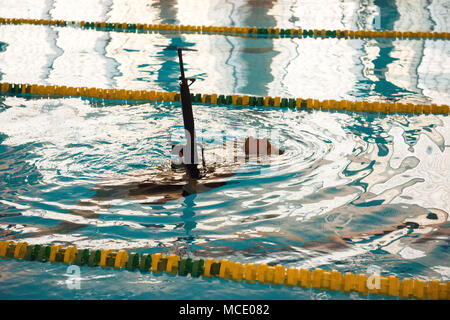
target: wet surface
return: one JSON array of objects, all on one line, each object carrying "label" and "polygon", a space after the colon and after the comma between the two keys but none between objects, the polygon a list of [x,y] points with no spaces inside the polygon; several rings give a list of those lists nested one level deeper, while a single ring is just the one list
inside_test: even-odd
[{"label": "wet surface", "polygon": [[[30,243],[58,243],[90,248],[133,249],[139,252],[166,252],[192,256],[226,258],[233,261],[279,264],[291,267],[335,269],[344,272],[365,273],[369,266],[378,266],[386,273],[404,277],[449,280],[450,118],[438,115],[385,115],[194,105],[194,112],[199,142],[204,146],[208,173],[203,180],[194,183],[186,181],[183,170],[174,172],[170,168],[171,143],[183,142],[181,108],[176,104],[119,105],[81,99],[31,99],[0,96],[0,238],[27,241]],[[226,36],[127,34],[44,26],[0,25],[0,81],[30,83],[177,91],[178,63],[175,48],[180,45],[190,49],[184,53],[187,76],[198,78],[192,89],[194,92],[449,104],[449,42],[440,40],[246,39]],[[42,293],[28,274],[52,287],[45,298],[105,298],[107,288],[119,279],[126,293],[109,293],[111,298],[155,298],[148,285],[159,288],[158,297],[191,298],[187,293],[176,292],[177,282],[191,285],[196,298],[225,298],[211,288],[220,287],[224,295],[240,299],[254,293],[256,298],[304,298],[304,299],[342,298],[337,292],[319,298],[315,292],[82,269],[82,291],[66,290],[64,267],[3,260],[0,265],[1,298],[42,298]],[[326,6],[319,1],[294,4],[285,1],[221,2],[211,1],[207,14],[202,10],[197,24],[268,26],[342,29],[372,28],[368,21],[376,8],[380,8],[382,28],[412,30],[409,20],[419,21],[420,30],[447,31],[448,25],[438,9],[442,2],[434,1],[423,9],[405,13],[404,4],[381,2],[370,7],[352,1],[344,6],[333,3]],[[31,13],[33,18],[144,22],[134,8],[126,11],[119,2],[95,2],[87,17],[83,12],[69,9],[69,4],[55,0],[52,5],[42,2],[42,13],[37,4]],[[154,22],[192,24],[182,2],[149,1],[146,11]],[[278,156],[247,159],[232,144],[249,136],[267,138],[286,152]],[[25,17],[10,4],[10,16]],[[305,18],[305,12],[322,12]]]}]

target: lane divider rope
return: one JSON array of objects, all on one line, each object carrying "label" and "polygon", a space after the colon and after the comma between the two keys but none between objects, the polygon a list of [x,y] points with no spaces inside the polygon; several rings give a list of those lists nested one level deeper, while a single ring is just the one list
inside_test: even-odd
[{"label": "lane divider rope", "polygon": [[[353,111],[361,111],[375,113],[385,113],[389,114],[396,113],[421,114],[449,114],[449,106],[445,105],[429,104],[431,105],[392,102],[379,102],[359,101],[337,100],[319,100],[315,99],[289,98],[273,97],[269,96],[263,97],[244,95],[229,95],[211,94],[191,93],[192,103],[223,105],[250,106],[283,107],[304,109]],[[50,86],[31,84],[12,84],[4,82],[0,84],[0,90],[3,94],[18,95],[56,96],[75,97],[83,97],[101,99],[123,100],[128,101],[155,101],[180,102],[180,94],[175,91],[171,92],[159,91],[112,89],[108,89],[81,87]]]},{"label": "lane divider rope", "polygon": [[94,267],[98,266],[108,269],[125,269],[131,271],[136,271],[158,273],[167,273],[172,275],[211,278],[219,278],[223,280],[232,280],[238,282],[257,283],[269,285],[282,285],[290,287],[314,288],[318,290],[339,291],[346,293],[356,292],[362,295],[371,294],[375,295],[408,298],[440,300],[450,300],[450,282],[441,282],[437,280],[425,281],[406,278],[402,280],[394,276],[379,276],[379,288],[369,289],[367,282],[368,278],[365,274],[341,273],[335,270],[328,271],[321,269],[310,270],[306,269],[286,268],[281,265],[270,266],[266,264],[258,264],[234,262],[225,259],[217,261],[211,258],[201,259],[182,258],[177,255],[170,255],[166,256],[161,253],[147,254],[140,254],[123,250],[98,249],[94,250],[84,249],[78,249],[74,246],[65,247],[61,245],[30,245],[26,242],[1,241],[0,246],[0,257],[8,259],[13,258],[21,260],[71,264]]},{"label": "lane divider rope", "polygon": [[450,33],[446,32],[424,32],[376,30],[349,30],[301,29],[293,28],[289,29],[275,28],[247,27],[209,26],[176,25],[174,24],[141,24],[98,22],[75,21],[36,19],[10,18],[0,18],[0,24],[23,24],[42,25],[65,26],[79,27],[85,29],[95,29],[105,31],[128,32],[138,33],[155,32],[192,33],[203,34],[220,34],[240,36],[246,35],[247,36],[257,35],[261,36],[301,38],[305,37],[324,38],[329,37],[336,38],[376,38],[421,39],[450,39]]}]

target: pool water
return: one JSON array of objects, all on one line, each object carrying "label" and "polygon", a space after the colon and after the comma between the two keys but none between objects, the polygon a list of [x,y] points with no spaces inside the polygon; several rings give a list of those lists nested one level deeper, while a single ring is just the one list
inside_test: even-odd
[{"label": "pool water", "polygon": [[[281,264],[288,267],[335,269],[341,272],[367,273],[370,268],[380,268],[383,275],[447,281],[450,277],[449,235],[450,183],[450,121],[448,116],[303,111],[281,108],[233,107],[194,104],[198,141],[203,143],[208,170],[234,174],[208,181],[195,195],[179,196],[180,182],[169,172],[171,144],[183,142],[181,107],[176,103],[123,104],[119,102],[71,98],[46,99],[4,96],[0,96],[0,238],[32,243],[74,245],[80,248],[124,249],[148,253],[161,252],[199,258],[211,257],[246,263]],[[191,87],[192,92],[248,95],[446,104],[450,103],[450,45],[447,40],[343,39],[276,39],[207,35],[134,34],[31,25],[0,25],[0,78],[1,82],[177,91],[179,70],[176,47],[183,46],[186,75],[198,79]],[[89,1],[0,1],[3,17],[56,19],[140,23],[165,23],[330,29],[375,29],[449,32],[448,1],[209,1],[205,4],[177,1]],[[81,268],[79,290],[67,288],[68,266],[2,259],[0,263],[0,299],[386,299],[379,297],[223,281],[106,270],[99,268]],[[229,143],[244,141],[247,136],[266,137],[285,151],[283,155],[234,163]],[[172,179],[175,190],[166,199],[141,187],[162,178]]]}]

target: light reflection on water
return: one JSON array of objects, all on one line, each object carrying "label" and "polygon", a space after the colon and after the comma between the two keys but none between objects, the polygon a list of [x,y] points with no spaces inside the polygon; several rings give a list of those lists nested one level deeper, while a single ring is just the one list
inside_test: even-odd
[{"label": "light reflection on water", "polygon": [[[185,253],[192,256],[226,258],[236,261],[325,268],[364,273],[368,265],[381,265],[386,272],[404,277],[449,279],[448,235],[448,212],[450,207],[449,118],[442,116],[377,115],[194,105],[199,137],[205,146],[207,163],[215,170],[193,195],[182,197],[182,173],[173,174],[167,169],[171,139],[177,140],[182,122],[179,105],[165,104],[120,105],[91,103],[80,99],[30,99],[1,97],[0,124],[0,231],[3,239],[25,239],[30,243],[60,243],[88,247],[132,248],[147,252]],[[395,100],[422,103],[448,103],[449,50],[448,41],[411,40],[259,39],[194,35],[140,35],[23,25],[19,26],[0,26],[0,68],[2,81],[158,90],[177,90],[178,68],[175,49],[179,44],[189,48],[185,53],[188,75],[198,78],[193,91],[307,97],[323,99]],[[293,25],[307,27],[308,22],[302,15],[305,11],[284,1],[267,1],[256,10],[243,14],[239,7],[253,8],[242,1],[222,5],[212,1],[210,10],[229,10],[216,24],[257,25],[291,27],[279,21],[292,21]],[[222,137],[243,141],[249,135],[268,136],[285,150],[285,154],[269,161],[226,164],[220,163]],[[327,12],[343,17],[340,28],[368,27],[370,7],[355,13],[350,5],[342,10],[327,5]],[[167,4],[149,0],[148,11],[163,23],[186,23],[187,13]],[[138,13],[119,14],[119,4],[111,0],[109,10],[97,4],[90,12],[98,12],[98,20],[141,22]],[[409,26],[404,15],[389,13],[381,21],[389,28]],[[47,13],[53,18],[61,18],[66,11],[57,4]],[[337,19],[313,20],[315,29]],[[319,2],[307,2],[306,8],[315,12]],[[429,18],[423,20],[421,31],[432,27]],[[198,20],[209,24],[208,16],[202,13]],[[155,181],[170,187],[163,190],[153,185]],[[442,20],[436,19],[434,27],[443,29]],[[275,296],[292,297],[289,293],[278,291]],[[232,177],[216,177],[220,173],[231,173]],[[424,12],[409,13],[423,18]],[[240,288],[242,295],[251,288]]]},{"label": "light reflection on water", "polygon": [[[334,251],[360,254],[381,249],[400,256],[405,248],[419,256],[446,253],[448,227],[444,227],[450,200],[448,184],[449,172],[447,138],[448,117],[435,116],[377,116],[373,115],[279,110],[249,109],[195,106],[199,134],[204,141],[217,140],[221,132],[231,132],[241,141],[250,133],[245,128],[258,128],[260,132],[269,133],[274,128],[279,134],[279,142],[286,152],[268,164],[253,162],[216,169],[234,171],[236,175],[206,182],[226,181],[226,185],[211,186],[194,195],[182,197],[180,191],[183,183],[179,174],[173,177],[166,167],[173,130],[181,123],[181,113],[171,105],[109,106],[100,108],[76,99],[56,100],[23,100],[19,98],[8,98],[28,105],[4,110],[0,115],[3,124],[2,191],[3,233],[10,238],[25,236],[31,242],[61,241],[89,247],[140,248],[163,247],[170,252],[187,252],[199,256],[210,256],[270,263],[303,264],[313,267],[333,263],[341,258]],[[170,199],[161,201],[161,194],[143,186],[143,182],[153,182],[159,180],[174,185],[175,189],[162,191]],[[218,146],[204,143],[206,162],[210,163]],[[39,228],[25,231],[20,228]]]}]

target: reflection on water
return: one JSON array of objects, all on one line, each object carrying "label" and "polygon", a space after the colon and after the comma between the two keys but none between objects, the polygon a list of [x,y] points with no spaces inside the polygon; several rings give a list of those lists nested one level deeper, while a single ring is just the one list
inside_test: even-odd
[{"label": "reflection on water", "polygon": [[[336,268],[341,271],[364,272],[368,265],[380,265],[392,275],[449,279],[448,257],[450,192],[450,119],[443,116],[378,115],[208,106],[194,106],[199,138],[204,145],[207,163],[215,168],[213,173],[193,187],[186,182],[182,172],[170,173],[168,166],[171,142],[178,142],[182,121],[179,106],[167,104],[120,105],[88,102],[80,99],[32,99],[0,97],[0,236],[5,239],[24,239],[31,243],[61,243],[87,247],[133,248],[148,252],[162,251],[261,263],[282,263],[288,266]],[[1,25],[0,30],[0,77],[2,81],[157,90],[177,90],[178,67],[176,47],[184,46],[187,74],[197,78],[192,91],[336,99],[395,100],[422,103],[449,103],[450,48],[448,41],[375,39],[364,40],[326,39],[251,39],[223,36],[114,33],[41,26]],[[209,1],[202,7],[189,1],[155,1],[90,1],[88,14],[67,2],[54,1],[52,7],[40,0],[30,12],[31,17],[76,20],[95,20],[191,24],[194,9],[197,24],[238,25],[342,29],[373,28],[378,20],[381,29],[413,29],[411,21],[421,30],[445,31],[448,26],[441,1],[430,1],[409,11],[409,1],[342,2],[338,1]],[[222,142],[228,139],[241,141],[251,135],[275,141],[287,152],[269,162],[251,161],[231,165],[220,159]],[[24,17],[16,5],[2,0],[5,16]]]},{"label": "reflection on water", "polygon": [[[170,252],[188,252],[193,255],[248,259],[252,261],[314,266],[345,262],[350,257],[373,253],[384,255],[388,252],[404,259],[420,260],[423,265],[434,266],[432,258],[448,254],[448,210],[450,203],[448,148],[448,118],[440,116],[381,116],[354,114],[253,109],[251,115],[247,109],[197,106],[194,111],[198,120],[199,136],[203,140],[207,164],[216,161],[218,136],[225,133],[242,141],[251,133],[246,128],[258,128],[255,135],[270,136],[274,130],[285,153],[268,164],[252,161],[233,166],[222,167],[216,162],[218,172],[200,183],[195,193],[190,192],[182,171],[174,174],[166,168],[174,128],[181,127],[181,112],[169,105],[110,106],[98,107],[77,99],[63,100],[25,100],[18,98],[7,98],[5,104],[13,106],[0,113],[3,134],[1,167],[2,173],[1,227],[6,238],[25,238],[30,242],[62,241],[88,247],[105,246],[116,248],[153,248],[163,246]],[[24,168],[9,160],[15,158],[24,159]],[[16,173],[15,181],[8,178]]]},{"label": "reflection on water", "polygon": [[[2,81],[17,83],[23,82],[79,86],[113,87],[139,89],[176,90],[178,73],[176,51],[170,49],[182,46],[193,50],[185,53],[187,72],[198,79],[194,92],[239,93],[257,95],[283,96],[326,99],[397,100],[419,103],[447,104],[450,99],[448,91],[450,58],[449,41],[435,40],[353,39],[249,39],[231,36],[142,34],[107,32],[60,27],[17,25],[1,25],[0,40],[9,48],[0,54],[0,71]],[[54,19],[123,21],[149,23],[174,23],[206,25],[211,24],[248,26],[342,29],[379,29],[448,31],[448,10],[442,0],[418,4],[407,1],[376,1],[372,3],[355,1],[344,5],[338,1],[303,1],[298,3],[289,1],[211,1],[202,8],[192,5],[191,1],[154,1],[117,1],[95,2],[87,15],[76,10],[66,2],[55,2],[51,8],[37,6],[34,12],[35,17],[50,17]],[[4,0],[5,16],[22,17],[8,0]],[[198,19],[192,21],[193,11]]]}]

